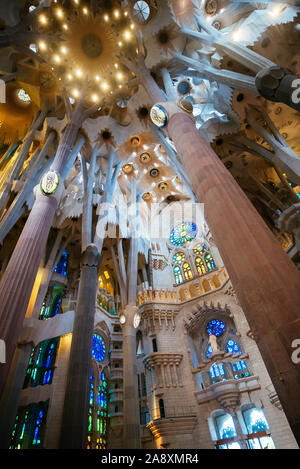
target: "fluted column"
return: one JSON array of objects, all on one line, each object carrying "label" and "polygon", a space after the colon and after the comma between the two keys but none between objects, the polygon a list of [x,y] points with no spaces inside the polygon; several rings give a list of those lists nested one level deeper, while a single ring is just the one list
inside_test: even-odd
[{"label": "fluted column", "polygon": [[6,364],[0,364],[0,393],[2,392],[8,374],[14,351],[17,345],[17,341],[20,333],[33,286],[40,262],[45,246],[57,205],[57,198],[50,196],[44,196],[39,190],[36,200],[6,269],[1,280],[0,287],[0,335],[6,344]]},{"label": "fluted column", "polygon": [[60,446],[63,449],[85,449],[87,444],[88,420],[90,382],[90,375],[92,363],[91,349],[94,324],[96,294],[97,274],[99,259],[98,249],[95,245],[90,244],[83,253],[80,281],[75,316],[66,389],[63,417],[62,422]]}]

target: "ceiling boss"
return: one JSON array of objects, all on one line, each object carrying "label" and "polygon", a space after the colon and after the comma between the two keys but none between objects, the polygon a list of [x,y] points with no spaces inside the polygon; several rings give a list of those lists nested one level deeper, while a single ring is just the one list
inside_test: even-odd
[{"label": "ceiling boss", "polygon": [[97,103],[103,95],[115,95],[125,90],[131,74],[118,60],[118,55],[123,52],[128,57],[134,58],[137,52],[136,41],[133,31],[135,26],[131,21],[127,11],[123,11],[117,2],[92,2],[89,7],[82,5],[80,0],[64,2],[64,1],[53,3],[50,8],[45,8],[38,18],[38,29],[47,35],[48,40],[42,40],[37,44],[38,50],[51,67],[52,71],[68,92],[71,100],[79,97],[82,86],[88,82],[88,100]]}]

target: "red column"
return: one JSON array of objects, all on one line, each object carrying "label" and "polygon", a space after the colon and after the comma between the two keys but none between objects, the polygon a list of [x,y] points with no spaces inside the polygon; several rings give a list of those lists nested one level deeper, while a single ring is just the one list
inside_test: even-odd
[{"label": "red column", "polygon": [[274,236],[229,172],[195,126],[192,120],[187,114],[178,112],[171,116],[168,126],[169,134],[175,145],[199,202],[204,204],[204,215],[213,235],[243,310],[253,332],[264,361],[295,435],[300,443],[300,364],[293,363],[291,356],[294,350],[291,346],[294,339],[300,339],[300,273],[276,240]]}]

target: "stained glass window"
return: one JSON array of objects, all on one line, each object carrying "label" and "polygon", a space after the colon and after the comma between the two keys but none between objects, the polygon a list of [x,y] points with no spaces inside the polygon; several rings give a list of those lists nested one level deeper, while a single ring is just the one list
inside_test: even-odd
[{"label": "stained glass window", "polygon": [[220,439],[224,439],[231,438],[236,436],[236,432],[234,423],[231,415],[229,414],[223,414],[215,418],[218,434],[218,438]]},{"label": "stained glass window", "polygon": [[92,354],[95,360],[99,362],[100,362],[104,359],[106,351],[105,349],[105,345],[103,340],[99,335],[95,334],[93,335],[92,346]]},{"label": "stained glass window", "polygon": [[190,266],[186,261],[183,265],[183,270],[185,279],[188,280],[192,279],[193,277],[193,276]]},{"label": "stained glass window", "polygon": [[204,256],[206,264],[209,271],[212,271],[216,269],[216,265],[213,258],[212,258],[211,254],[208,253]]},{"label": "stained glass window", "polygon": [[177,285],[182,283],[183,281],[183,279],[181,271],[179,266],[175,266],[174,268],[174,272],[175,282]]},{"label": "stained glass window", "polygon": [[227,343],[227,352],[230,353],[236,354],[236,353],[240,352],[240,348],[238,344],[234,340],[230,339]]},{"label": "stained glass window", "polygon": [[170,242],[175,246],[184,246],[187,242],[191,241],[196,237],[197,233],[197,228],[195,224],[190,222],[183,222],[174,228],[171,232],[170,238]]},{"label": "stained glass window", "polygon": [[196,267],[199,275],[203,275],[203,274],[207,273],[206,267],[203,260],[199,257],[198,256],[195,260]]},{"label": "stained glass window", "polygon": [[94,379],[93,369],[91,370],[90,379],[90,403],[88,421],[88,434],[87,449],[106,449],[106,445],[107,439],[106,435],[107,429],[108,403],[108,391],[107,380],[104,372],[102,372]]},{"label": "stained glass window", "polygon": [[65,250],[62,255],[54,270],[55,273],[58,273],[65,276],[67,275],[68,265],[68,252]]},{"label": "stained glass window", "polygon": [[207,325],[206,330],[209,335],[214,335],[217,337],[223,334],[225,331],[226,330],[225,325],[222,321],[217,319],[212,319]]},{"label": "stained glass window", "polygon": [[212,382],[213,383],[214,383],[225,380],[225,372],[223,364],[214,363],[211,367],[210,370],[210,375]]},{"label": "stained glass window", "polygon": [[249,434],[256,433],[269,430],[269,426],[267,421],[262,410],[262,409],[254,407],[251,408],[243,412],[243,415],[247,429],[247,430]]},{"label": "stained glass window", "polygon": [[182,263],[185,259],[185,254],[182,252],[177,252],[173,257],[173,264],[179,265],[183,264]]},{"label": "stained glass window", "polygon": [[34,387],[40,385],[51,384],[52,382],[55,367],[55,363],[56,357],[59,341],[59,337],[57,337],[52,339],[46,340],[42,342],[36,347],[32,351],[26,373],[23,388],[25,388],[29,386]]},{"label": "stained glass window", "polygon": [[59,286],[55,286],[50,288],[47,295],[40,312],[39,319],[41,320],[45,320],[51,317],[53,317],[62,312],[61,305],[62,307],[62,300],[64,295],[64,291],[65,291],[63,286]]},{"label": "stained glass window", "polygon": [[203,255],[207,250],[207,246],[204,244],[197,244],[193,250],[194,253],[196,254]]},{"label": "stained glass window", "polygon": [[206,354],[206,358],[209,359],[213,352],[213,350],[210,344],[207,348]]},{"label": "stained glass window", "polygon": [[49,401],[44,402],[34,403],[24,407],[20,407],[18,410],[12,434],[10,449],[21,449],[42,448],[43,436],[47,415]]}]

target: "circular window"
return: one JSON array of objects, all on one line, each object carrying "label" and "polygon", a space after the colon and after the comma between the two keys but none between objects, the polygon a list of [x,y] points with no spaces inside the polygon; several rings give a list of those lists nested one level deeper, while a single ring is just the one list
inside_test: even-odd
[{"label": "circular window", "polygon": [[136,21],[140,23],[143,23],[147,21],[150,15],[150,8],[147,2],[143,1],[138,1],[134,4],[133,9],[133,16]]},{"label": "circular window", "polygon": [[170,238],[170,242],[175,246],[181,246],[192,240],[196,237],[197,232],[197,228],[195,224],[190,222],[184,222],[177,226],[171,231]]},{"label": "circular window", "polygon": [[223,334],[225,331],[226,330],[225,325],[222,321],[216,319],[212,319],[207,325],[206,330],[208,334],[209,335],[213,335],[217,337]]},{"label": "circular window", "polygon": [[95,334],[93,335],[92,346],[92,355],[95,360],[99,362],[103,361],[106,352],[105,349],[105,345],[103,340],[99,335]]}]

